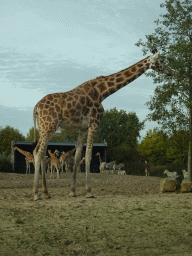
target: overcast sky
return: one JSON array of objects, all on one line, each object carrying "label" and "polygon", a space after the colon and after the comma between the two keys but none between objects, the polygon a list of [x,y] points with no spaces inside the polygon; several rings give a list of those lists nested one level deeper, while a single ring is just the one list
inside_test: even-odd
[{"label": "overcast sky", "polygon": [[[9,125],[17,129],[25,136],[33,125],[33,108],[38,101],[47,94],[58,92],[64,92],[72,89],[84,82],[101,75],[110,75],[130,66],[144,58],[141,49],[134,45],[141,37],[145,42],[145,35],[152,34],[156,26],[154,22],[164,10],[159,6],[164,0],[40,0],[8,0],[0,2],[0,33],[1,37],[0,44],[0,126]],[[105,110],[113,108],[122,109],[128,112],[135,112],[141,122],[149,112],[145,104],[153,94],[155,87],[152,77],[142,76],[106,99],[102,103]],[[141,133],[142,137],[146,135],[146,131],[157,126],[155,122],[147,122],[145,128]]]}]

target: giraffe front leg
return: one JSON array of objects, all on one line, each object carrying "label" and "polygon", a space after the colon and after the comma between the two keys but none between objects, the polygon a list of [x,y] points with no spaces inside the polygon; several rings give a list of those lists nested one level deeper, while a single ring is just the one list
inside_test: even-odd
[{"label": "giraffe front leg", "polygon": [[75,160],[73,168],[73,180],[71,188],[71,193],[68,195],[75,197],[76,195],[76,178],[77,168],[79,163],[81,159],[82,150],[83,148],[84,138],[86,137],[87,131],[88,130],[80,130],[79,133],[76,147]]},{"label": "giraffe front leg", "polygon": [[42,191],[44,195],[45,198],[50,198],[50,194],[49,196],[46,184],[45,171],[46,173],[46,163],[45,156],[41,161],[41,165],[42,179]]},{"label": "giraffe front leg", "polygon": [[57,179],[59,179],[59,171],[58,167],[59,166],[55,167],[57,171]]},{"label": "giraffe front leg", "polygon": [[28,174],[28,162],[26,160],[26,174]]},{"label": "giraffe front leg", "polygon": [[40,163],[40,157],[38,153],[35,157],[35,167],[34,182],[34,188],[33,186],[34,194],[34,200],[39,200],[40,198],[38,194],[38,189],[39,179]]},{"label": "giraffe front leg", "polygon": [[91,190],[90,177],[90,165],[92,157],[92,151],[94,139],[96,135],[98,127],[98,125],[94,123],[89,127],[88,134],[86,150],[85,159],[86,177],[86,190],[87,194],[86,197],[89,198],[93,198],[94,196]]},{"label": "giraffe front leg", "polygon": [[50,180],[53,176],[54,179],[53,174],[53,167],[51,163],[51,169]]}]

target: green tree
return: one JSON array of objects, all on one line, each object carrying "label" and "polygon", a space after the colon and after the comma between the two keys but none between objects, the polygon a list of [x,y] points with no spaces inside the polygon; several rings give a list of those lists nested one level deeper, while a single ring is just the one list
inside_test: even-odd
[{"label": "green tree", "polygon": [[125,161],[127,155],[130,148],[136,148],[138,144],[138,139],[140,136],[140,130],[142,130],[144,125],[143,122],[139,122],[139,120],[135,113],[131,112],[132,113],[127,113],[123,110],[119,111],[115,108],[108,110],[104,111],[104,113],[101,119],[96,140],[94,142],[107,142],[107,161],[114,160],[120,162]]},{"label": "green tree", "polygon": [[161,131],[159,131],[156,129],[152,130],[154,131],[150,130],[148,131],[146,136],[139,145],[138,148],[139,153],[143,156],[145,157],[145,159],[152,163],[156,165],[162,165],[166,163],[166,159],[167,147],[166,143],[167,137],[167,135]]},{"label": "green tree", "polygon": [[191,159],[192,149],[192,75],[192,67],[191,65],[192,61],[192,18],[191,14],[192,8],[192,4],[191,0],[185,0],[181,1],[177,0],[167,0],[159,6],[166,9],[166,13],[161,16],[161,20],[159,19],[155,21],[157,27],[152,35],[146,35],[147,42],[143,43],[141,39],[135,44],[138,46],[143,46],[143,51],[145,55],[149,49],[156,48],[161,51],[161,55],[163,55],[167,64],[174,72],[174,77],[169,78],[159,73],[151,72],[147,73],[148,76],[152,76],[154,78],[154,82],[159,84],[155,90],[155,94],[147,104],[152,112],[146,117],[150,120],[157,121],[162,127],[162,129],[167,130],[167,132],[173,133],[178,130],[189,131],[188,169],[190,181],[191,179],[191,171],[192,163]]},{"label": "green tree", "polygon": [[172,162],[178,165],[183,166],[187,163],[187,159],[188,153],[187,155],[188,150],[188,146],[189,142],[188,139],[189,139],[188,135],[189,134],[184,131],[178,131],[173,134],[167,139],[167,152],[166,154],[167,162]]},{"label": "green tree", "polygon": [[0,131],[0,153],[6,152],[7,155],[11,154],[11,143],[13,140],[18,141],[25,141],[25,137],[16,129],[12,128],[14,127],[6,126],[5,128],[1,128]]},{"label": "green tree", "polygon": [[77,140],[78,134],[78,130],[72,130],[62,129],[58,129],[58,131],[54,134],[50,140],[50,141],[57,142],[76,142]]},{"label": "green tree", "polygon": [[[32,128],[34,127],[30,128],[28,133],[25,139],[27,141],[34,141],[34,128]],[[39,139],[39,132],[37,128],[36,129],[36,137],[38,141]]]},{"label": "green tree", "polygon": [[[49,141],[52,142],[73,142],[77,141],[78,131],[76,130],[68,130],[59,128],[51,138]],[[30,128],[28,133],[26,137],[26,141],[34,141],[34,127]],[[36,137],[38,141],[39,139],[39,132],[37,128],[36,129]]]}]

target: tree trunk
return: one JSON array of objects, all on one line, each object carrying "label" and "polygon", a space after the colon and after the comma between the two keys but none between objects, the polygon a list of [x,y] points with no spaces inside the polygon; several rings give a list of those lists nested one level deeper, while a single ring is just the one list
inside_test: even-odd
[{"label": "tree trunk", "polygon": [[192,112],[190,107],[189,113],[190,111],[189,116],[189,143],[188,158],[188,178],[191,182],[191,178],[192,162],[192,156],[191,158],[192,150]]},{"label": "tree trunk", "polygon": [[[189,85],[189,143],[188,160],[188,177],[191,182],[192,161],[192,77],[190,74]],[[189,66],[189,72],[191,75],[191,66]]]}]

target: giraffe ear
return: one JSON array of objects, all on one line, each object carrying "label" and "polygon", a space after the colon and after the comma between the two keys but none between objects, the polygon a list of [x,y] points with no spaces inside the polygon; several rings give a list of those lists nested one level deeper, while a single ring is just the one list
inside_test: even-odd
[{"label": "giraffe ear", "polygon": [[152,50],[152,52],[154,55],[157,51],[158,52],[156,48]]}]

